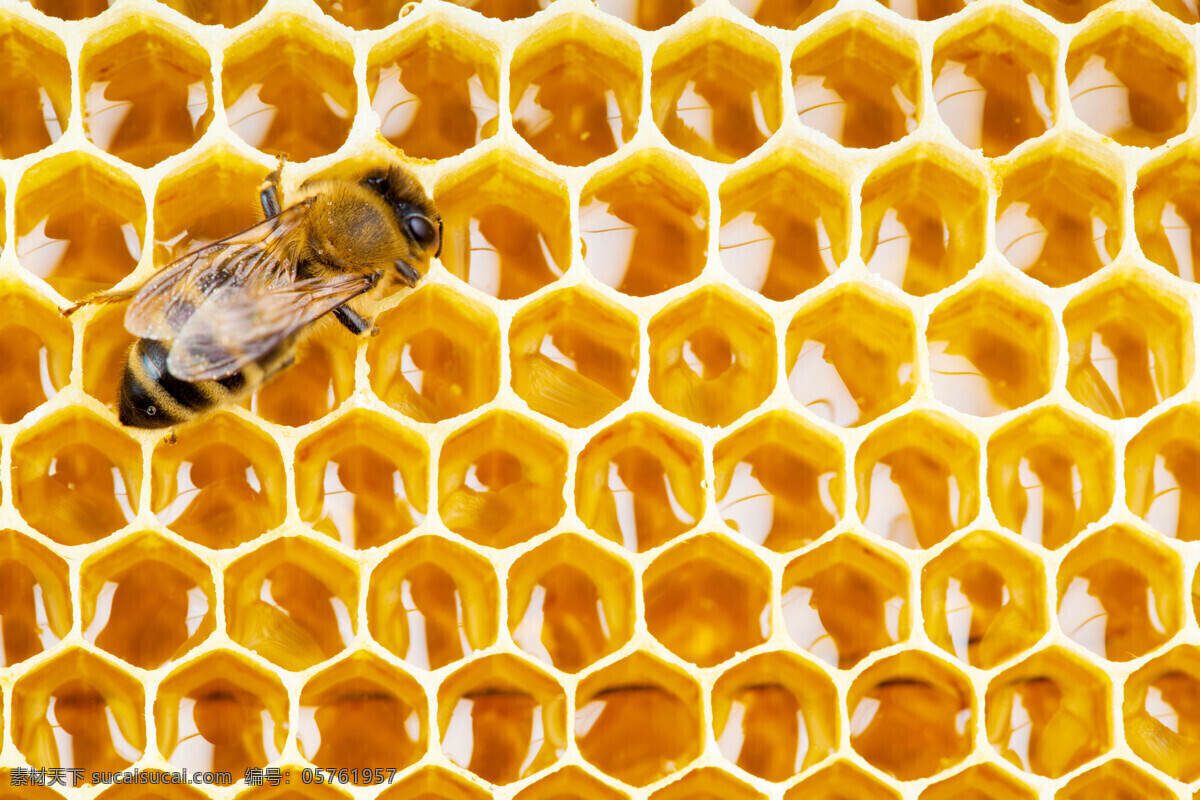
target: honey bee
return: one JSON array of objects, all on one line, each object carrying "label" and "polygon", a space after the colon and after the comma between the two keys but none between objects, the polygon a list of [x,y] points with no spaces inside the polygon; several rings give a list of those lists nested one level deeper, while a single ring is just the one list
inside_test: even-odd
[{"label": "honey bee", "polygon": [[62,313],[66,316],[88,304],[128,301],[124,327],[138,339],[129,351],[121,384],[118,415],[122,425],[143,428],[172,427],[225,404],[237,402],[294,362],[297,346],[328,313],[356,336],[378,332],[363,315],[390,285],[414,286],[441,248],[441,218],[415,178],[397,165],[374,169],[353,180],[314,180],[302,184],[292,205],[281,207],[280,178],[284,159],[260,187],[260,201],[266,219],[244,231],[201,248],[165,266],[137,288],[91,295]]}]

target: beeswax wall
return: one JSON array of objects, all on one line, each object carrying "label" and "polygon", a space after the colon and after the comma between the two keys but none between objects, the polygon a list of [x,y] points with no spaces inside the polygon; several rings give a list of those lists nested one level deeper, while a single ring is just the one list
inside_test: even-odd
[{"label": "beeswax wall", "polygon": [[[0,712],[0,798],[134,800],[692,799],[882,800],[1191,798],[1200,774],[1200,630],[1196,605],[1200,531],[1200,408],[1195,365],[1200,212],[1195,0],[894,0],[459,0],[229,0],[1,0],[0,10]],[[389,298],[377,337],[359,342],[332,325],[285,375],[239,407],[179,430],[177,443],[117,425],[113,403],[127,336],[119,307],[57,313],[91,290],[132,285],[175,257],[254,222],[259,181],[285,152],[284,190],[402,151],[445,217],[445,246],[420,287]],[[127,769],[230,773],[233,786],[114,786],[102,775]],[[79,786],[25,787],[31,769],[78,768]]]}]

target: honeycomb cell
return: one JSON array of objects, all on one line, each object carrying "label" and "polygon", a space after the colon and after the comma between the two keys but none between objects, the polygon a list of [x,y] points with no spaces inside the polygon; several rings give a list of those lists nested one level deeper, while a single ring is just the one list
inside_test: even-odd
[{"label": "honeycomb cell", "polygon": [[0,397],[0,423],[10,424],[20,421],[26,414],[54,396],[69,382],[73,340],[72,328],[49,303],[17,282],[9,280],[0,282],[0,331],[0,382],[6,389]]},{"label": "honeycomb cell", "polygon": [[575,499],[577,515],[589,529],[635,552],[644,552],[677,538],[695,526],[704,513],[704,458],[699,441],[648,414],[638,413],[627,417],[595,435],[580,454],[576,472]]},{"label": "honeycomb cell", "polygon": [[1022,292],[1011,278],[984,278],[942,302],[930,317],[926,331],[932,387],[937,398],[957,411],[978,416],[991,416],[1024,406],[1042,397],[1050,390],[1058,349],[1055,315],[1043,302]]},{"label": "honeycomb cell", "polygon": [[378,800],[488,800],[492,795],[454,773],[439,766],[428,766],[408,774],[403,780],[398,779],[395,786],[386,789],[378,795]]},{"label": "honeycomb cell", "polygon": [[355,390],[355,364],[357,340],[339,330],[326,336],[316,335],[301,343],[296,353],[294,367],[287,369],[254,392],[244,403],[253,413],[268,421],[289,426],[301,426],[316,421],[340,406]]},{"label": "honeycomb cell", "polygon": [[931,785],[921,793],[918,800],[1035,800],[1037,796],[1031,789],[995,765],[986,762],[966,768],[952,777]]},{"label": "honeycomb cell", "polygon": [[1186,404],[1172,409],[1148,423],[1129,443],[1124,459],[1126,502],[1131,510],[1164,535],[1182,541],[1200,540],[1200,493],[1200,485],[1196,485],[1196,466],[1200,451],[1193,442],[1200,406]]},{"label": "honeycomb cell", "polygon": [[511,107],[513,128],[535,149],[554,163],[581,167],[615,152],[635,136],[641,109],[642,59],[636,42],[580,14],[563,15],[525,40],[514,54],[511,65]]},{"label": "honeycomb cell", "polygon": [[477,543],[492,547],[507,547],[524,541],[553,527],[564,513],[563,488],[567,466],[565,442],[527,419],[501,410],[482,417],[456,433],[443,444],[438,467],[438,508],[443,523],[451,530]]},{"label": "honeycomb cell", "polygon": [[776,346],[772,321],[760,308],[725,287],[708,286],[667,307],[649,322],[650,391],[655,400],[666,410],[707,426],[727,426],[759,407],[770,394],[776,383]]},{"label": "honeycomb cell", "polygon": [[994,677],[989,684],[985,698],[988,739],[997,753],[1024,771],[1050,778],[1060,777],[1106,752],[1111,745],[1110,684],[1105,674],[1057,646],[1034,654]]},{"label": "honeycomb cell", "polygon": [[987,494],[999,523],[1033,543],[1051,549],[1061,548],[1108,511],[1114,495],[1114,458],[1112,441],[1107,433],[1094,427],[1081,418],[1058,407],[1052,406],[1038,409],[1008,424],[993,434],[987,446]]},{"label": "honeycomb cell", "polygon": [[537,781],[514,796],[514,800],[628,800],[628,794],[609,787],[577,766],[570,765]]},{"label": "honeycomb cell", "polygon": [[698,4],[698,0],[621,0],[596,0],[596,4],[599,9],[639,28],[651,31],[660,29],[676,22]]},{"label": "honeycomb cell", "polygon": [[130,523],[135,517],[142,476],[140,447],[127,434],[88,411],[68,410],[51,416],[18,437],[12,451],[12,484],[15,506],[28,524],[57,543],[70,546],[98,541]]},{"label": "honeycomb cell", "polygon": [[435,536],[426,536],[409,542],[387,557],[372,573],[366,606],[369,631],[375,641],[417,669],[434,670],[468,657],[493,643],[497,636],[500,589],[494,570],[489,562],[463,546]]},{"label": "honeycomb cell", "polygon": [[949,149],[927,144],[917,146],[877,169],[867,180],[862,190],[862,257],[869,270],[878,274],[911,295],[922,296],[940,291],[964,277],[984,256],[987,219],[987,195],[983,176]]},{"label": "honeycomb cell", "polygon": [[176,29],[161,24],[147,15],[134,15],[112,25],[112,34],[88,39],[81,56],[80,71],[82,115],[86,135],[97,147],[136,166],[148,167],[188,149],[203,136],[214,116],[210,60],[206,50]]},{"label": "honeycomb cell", "polygon": [[780,126],[782,118],[781,71],[776,48],[763,38],[730,21],[714,16],[688,31],[668,39],[654,55],[651,83],[651,107],[655,122],[671,145],[712,161],[731,163],[748,155],[764,144]]},{"label": "honeycomb cell", "polygon": [[287,739],[289,704],[287,691],[278,677],[227,651],[218,650],[206,654],[173,672],[158,687],[154,705],[154,715],[159,751],[172,766],[190,771],[227,771],[239,779],[248,767],[263,767],[278,759]]},{"label": "honeycomb cell", "polygon": [[1193,198],[1190,189],[1200,177],[1200,155],[1195,144],[1185,143],[1151,162],[1141,170],[1134,193],[1134,222],[1136,234],[1144,255],[1184,280],[1195,282],[1200,272],[1200,240],[1192,233],[1200,223],[1200,207]]},{"label": "honeycomb cell", "polygon": [[[467,38],[436,16],[429,16],[414,25],[405,27],[399,35],[374,47],[367,63],[367,87],[372,109],[380,119],[379,133],[411,157],[437,159],[457,155],[495,134],[498,130],[499,56],[496,46],[475,32]],[[363,3],[363,14],[376,6]]]},{"label": "honeycomb cell", "polygon": [[1080,139],[1064,137],[1049,142],[1018,161],[1002,179],[1002,190],[997,204],[996,246],[1011,265],[1051,287],[1065,286],[1087,277],[1111,262],[1119,251],[1122,238],[1121,190],[1118,169],[1108,152]]},{"label": "honeycomb cell", "polygon": [[1190,380],[1193,368],[1192,321],[1186,300],[1133,273],[1120,275],[1075,298],[1067,307],[1063,315],[1070,353],[1066,387],[1075,399],[1095,412],[1114,419],[1140,416],[1180,391]]},{"label": "honeycomb cell", "polygon": [[583,262],[598,280],[624,294],[639,297],[653,295],[691,281],[699,275],[707,258],[709,201],[703,185],[691,167],[661,150],[640,150],[592,178],[584,188],[580,200],[579,217]]},{"label": "honeycomb cell", "polygon": [[1057,42],[1051,33],[1029,16],[1004,7],[989,7],[950,29],[938,39],[932,61],[933,91],[939,115],[960,142],[988,157],[1003,156],[1025,141],[1040,136],[1054,125],[1054,116]]},{"label": "honeycomb cell", "polygon": [[418,422],[436,422],[466,413],[492,400],[499,387],[501,349],[499,328],[493,314],[486,308],[443,286],[427,285],[408,295],[395,307],[376,319],[382,333],[368,343],[367,356],[372,390],[384,402]]},{"label": "honeycomb cell", "polygon": [[649,795],[649,800],[765,800],[766,796],[743,783],[717,767],[705,767],[694,769],[682,778]]},{"label": "honeycomb cell", "polygon": [[923,568],[921,580],[922,615],[927,635],[933,642],[965,663],[984,669],[991,669],[1035,645],[1049,629],[1045,608],[1045,576],[1039,559],[996,534],[977,531],[970,533],[940,553]]},{"label": "honeycomb cell", "polygon": [[785,569],[782,586],[782,618],[791,639],[814,656],[837,668],[850,669],[874,651],[888,647],[908,638],[910,629],[909,592],[909,573],[901,560],[856,536],[843,534],[795,559]]},{"label": "honeycomb cell", "polygon": [[[146,782],[157,781],[157,785],[151,783],[149,788],[146,784],[122,784],[111,786],[94,796],[100,800],[206,800],[207,796],[201,790],[187,785],[169,783],[174,779],[174,775],[158,770],[142,768],[139,774],[147,774]],[[24,800],[37,800],[37,796],[28,796]],[[61,796],[54,794],[54,800],[58,800]],[[0,792],[0,798],[5,796]]]},{"label": "honeycomb cell", "polygon": [[1116,758],[1078,775],[1067,783],[1055,796],[1055,800],[1173,800],[1181,796],[1167,788],[1141,770],[1128,762]]},{"label": "honeycomb cell", "polygon": [[271,155],[287,155],[290,160],[303,161],[334,152],[342,146],[350,130],[357,107],[357,90],[351,67],[354,58],[350,46],[326,29],[316,28],[301,17],[280,13],[256,30],[246,32],[225,51],[222,73],[223,100],[230,129],[249,145]]},{"label": "honeycomb cell", "polygon": [[140,759],[146,747],[146,734],[143,716],[145,701],[141,682],[77,646],[39,664],[12,685],[12,740],[30,766],[37,768],[81,769],[81,783],[93,784],[92,771],[122,771]]},{"label": "honeycomb cell", "polygon": [[82,152],[69,152],[37,163],[23,174],[17,192],[15,209],[16,255],[21,266],[44,281],[69,300],[77,300],[91,292],[109,288],[133,270],[140,258],[147,213],[140,189],[132,180],[112,167]]},{"label": "honeycomb cell", "polygon": [[1149,662],[1131,675],[1126,681],[1123,703],[1125,738],[1134,752],[1148,763],[1175,779],[1188,784],[1200,778],[1200,699],[1200,650],[1191,645],[1180,645],[1168,653]]},{"label": "honeycomb cell", "polygon": [[529,777],[555,764],[565,751],[567,743],[567,703],[562,687],[553,679],[507,653],[476,659],[447,678],[438,691],[437,704],[442,753],[452,762],[490,783],[504,785]]},{"label": "honeycomb cell", "polygon": [[1060,566],[1057,581],[1059,626],[1066,635],[1083,647],[1110,661],[1126,661],[1143,656],[1169,641],[1183,624],[1183,610],[1178,602],[1183,595],[1183,571],[1178,556],[1166,545],[1130,528],[1112,527],[1088,537],[1067,555]]},{"label": "honeycomb cell", "polygon": [[227,412],[209,418],[178,433],[176,443],[161,442],[155,446],[152,461],[152,509],[159,522],[190,541],[212,549],[236,547],[259,536],[282,523],[286,512],[286,477],[277,445],[262,432]]},{"label": "honeycomb cell", "polygon": [[57,646],[72,628],[73,611],[67,562],[32,539],[14,531],[0,531],[0,668],[10,667]]},{"label": "honeycomb cell", "polygon": [[628,563],[578,535],[566,533],[525,554],[510,567],[506,592],[509,630],[514,642],[527,653],[566,672],[578,672],[619,649],[632,637],[635,619],[634,576]]},{"label": "honeycomb cell", "polygon": [[156,0],[161,3],[204,25],[217,25],[230,28],[240,25],[255,16],[266,4],[266,0],[223,0],[219,3],[204,3],[193,0]]},{"label": "honeycomb cell", "polygon": [[552,0],[449,0],[454,4],[471,9],[487,17],[508,21],[529,17],[546,8]]},{"label": "honeycomb cell", "polygon": [[404,769],[419,760],[428,748],[428,702],[425,692],[413,678],[373,655],[359,651],[308,679],[300,696],[297,741],[300,754],[319,768],[350,771],[351,783],[362,785],[376,783],[374,769]]},{"label": "honeycomb cell", "polygon": [[809,776],[804,780],[794,785],[784,796],[784,800],[900,800],[900,794],[886,784],[847,761],[836,761]]},{"label": "honeycomb cell", "polygon": [[787,652],[773,652],[755,656],[734,666],[719,678],[713,688],[713,728],[718,746],[725,759],[755,777],[771,781],[784,781],[823,760],[838,748],[838,693],[828,675],[805,660]]},{"label": "honeycomb cell", "polygon": [[816,416],[841,426],[851,427],[867,423],[907,402],[916,390],[916,326],[910,311],[876,290],[860,284],[845,284],[800,311],[788,326],[785,342],[788,385],[794,397]]},{"label": "honeycomb cell", "polygon": [[572,287],[548,295],[520,308],[507,334],[512,370],[512,387],[531,409],[575,428],[585,427],[601,419],[629,399],[639,367],[640,342],[637,317],[622,307],[609,302],[599,293],[585,287]]},{"label": "honeycomb cell", "polygon": [[346,26],[359,30],[374,30],[384,28],[400,19],[405,3],[401,0],[339,0],[318,0],[317,4],[322,12]]},{"label": "honeycomb cell", "polygon": [[919,50],[915,41],[874,14],[853,12],[838,17],[836,21],[804,40],[793,56],[791,70],[796,107],[801,122],[848,148],[876,148],[898,140],[914,130],[919,122],[921,71]]},{"label": "honeycomb cell", "polygon": [[855,469],[858,488],[858,514],[867,528],[878,536],[911,548],[931,548],[953,532],[970,524],[978,514],[980,505],[979,474],[979,446],[973,434],[950,419],[936,412],[917,411],[879,427],[863,442],[856,456]]},{"label": "honeycomb cell", "polygon": [[[345,800],[352,795],[329,784],[317,784],[315,773],[312,767],[289,764],[279,768],[280,786],[268,784],[245,790],[236,796],[237,800]],[[302,785],[303,776],[307,776],[313,783],[309,785]],[[328,772],[322,776],[328,778]],[[299,784],[302,788],[294,788]]]},{"label": "honeycomb cell", "polygon": [[242,557],[225,569],[225,623],[230,638],[281,668],[294,671],[305,670],[340,653],[354,641],[358,614],[358,580],[355,566],[320,545],[301,537],[281,537]]},{"label": "honeycomb cell", "polygon": [[1076,115],[1100,134],[1125,145],[1155,147],[1180,134],[1187,128],[1195,100],[1190,78],[1195,68],[1191,44],[1188,39],[1144,13],[1128,12],[1109,16],[1078,35],[1071,43],[1066,62],[1066,73],[1071,101]]},{"label": "honeycomb cell", "polygon": [[908,651],[880,660],[861,673],[850,688],[847,698],[851,746],[872,766],[900,780],[910,780],[932,776],[962,761],[973,749],[976,712],[973,690],[966,678],[942,661],[918,651]]},{"label": "honeycomb cell", "polygon": [[1071,23],[1077,23],[1093,11],[1105,5],[1105,0],[1029,0],[1028,5],[1045,12],[1060,22]]},{"label": "honeycomb cell", "polygon": [[139,533],[85,562],[80,579],[82,631],[85,640],[136,667],[151,670],[178,659],[205,640],[216,628],[216,594],[211,570],[206,564],[162,536],[151,533]]},{"label": "honeycomb cell", "polygon": [[71,107],[71,68],[67,60],[64,46],[57,37],[39,28],[28,26],[14,16],[7,15],[0,22],[0,85],[5,87],[5,112],[0,122],[0,158],[18,158],[45,148],[59,139],[67,126]]},{"label": "honeycomb cell", "polygon": [[94,17],[104,12],[111,4],[113,0],[28,0],[32,6],[43,13],[60,19],[74,21]]},{"label": "honeycomb cell", "polygon": [[128,353],[135,340],[124,327],[125,306],[119,305],[100,306],[84,328],[81,350],[83,366],[83,390],[109,407],[116,415],[119,392]]},{"label": "honeycomb cell", "polygon": [[574,735],[580,753],[587,761],[610,777],[636,787],[646,786],[684,768],[701,754],[704,739],[700,689],[687,674],[640,651],[588,675],[577,687],[574,720]]}]

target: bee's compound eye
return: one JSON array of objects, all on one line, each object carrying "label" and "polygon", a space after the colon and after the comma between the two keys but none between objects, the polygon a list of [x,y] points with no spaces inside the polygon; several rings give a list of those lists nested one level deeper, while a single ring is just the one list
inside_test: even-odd
[{"label": "bee's compound eye", "polygon": [[424,249],[429,249],[435,242],[437,238],[437,227],[427,218],[420,215],[411,215],[405,221],[410,237]]}]

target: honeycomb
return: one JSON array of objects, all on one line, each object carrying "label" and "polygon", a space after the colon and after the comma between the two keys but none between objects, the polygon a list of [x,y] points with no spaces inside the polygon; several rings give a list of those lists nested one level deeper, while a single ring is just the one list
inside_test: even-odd
[{"label": "honeycomb", "polygon": [[[1195,380],[1200,161],[1194,0],[216,0],[0,0],[0,584],[0,800],[557,800],[998,800],[1200,798],[1200,391]],[[238,406],[179,429],[177,441],[117,425],[113,400],[128,337],[119,308],[91,308],[65,320],[56,311],[92,291],[133,284],[180,255],[255,221],[258,184],[285,152],[284,188],[402,153],[444,216],[444,248],[420,286],[387,299],[376,337],[357,342],[340,329],[308,342],[294,368]],[[104,775],[135,768],[145,777],[228,773],[230,784],[118,785]]]}]

